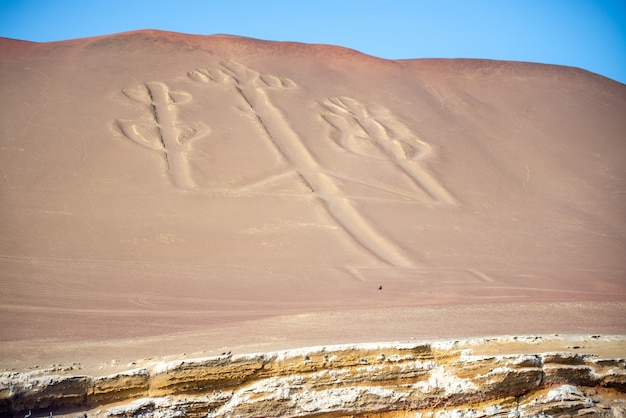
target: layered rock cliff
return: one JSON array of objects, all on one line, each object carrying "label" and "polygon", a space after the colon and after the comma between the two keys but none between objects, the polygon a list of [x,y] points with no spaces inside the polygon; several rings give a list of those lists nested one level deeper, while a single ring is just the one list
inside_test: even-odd
[{"label": "layered rock cliff", "polygon": [[[73,375],[71,368],[20,372],[6,372],[0,375],[0,406],[3,416],[20,416],[31,412],[33,417],[53,415],[116,417],[121,416],[294,417],[327,416],[393,417],[414,416],[444,417],[451,416],[624,416],[626,412],[626,338],[596,336],[567,339],[552,337],[512,337],[429,343],[412,342],[329,346],[260,354],[230,355],[162,362],[147,362],[140,367],[106,376]],[[596,354],[602,346],[622,355],[608,357]],[[540,352],[553,347],[562,347],[559,351]]]}]

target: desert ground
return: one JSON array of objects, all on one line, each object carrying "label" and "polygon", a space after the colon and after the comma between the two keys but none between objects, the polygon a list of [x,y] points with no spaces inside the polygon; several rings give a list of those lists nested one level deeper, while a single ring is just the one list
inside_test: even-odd
[{"label": "desert ground", "polygon": [[454,59],[383,60],[341,47],[265,41],[229,36],[196,36],[154,31],[136,32],[42,44],[0,38],[0,370],[22,370],[76,362],[89,374],[146,358],[257,352],[329,344],[384,341],[452,339],[482,336],[557,334],[622,334],[626,332],[626,85],[580,69],[528,63]]}]

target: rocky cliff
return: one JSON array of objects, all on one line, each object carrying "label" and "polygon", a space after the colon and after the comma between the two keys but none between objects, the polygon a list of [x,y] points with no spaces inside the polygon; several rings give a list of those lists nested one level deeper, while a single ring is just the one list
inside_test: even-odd
[{"label": "rocky cliff", "polygon": [[[258,354],[228,355],[164,362],[152,361],[130,370],[106,376],[73,375],[71,367],[23,372],[6,372],[0,375],[0,406],[3,416],[43,416],[54,415],[114,417],[118,416],[299,417],[321,416],[338,417],[470,416],[624,416],[626,412],[626,338],[596,336],[569,338],[545,337],[510,337],[429,343],[415,342],[331,346]],[[542,350],[560,348],[557,352]]]}]

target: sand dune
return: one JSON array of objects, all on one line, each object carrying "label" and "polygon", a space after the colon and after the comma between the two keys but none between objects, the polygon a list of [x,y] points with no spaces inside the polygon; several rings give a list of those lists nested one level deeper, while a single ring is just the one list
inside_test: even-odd
[{"label": "sand dune", "polygon": [[626,86],[580,69],[535,64],[476,60],[382,60],[335,46],[269,42],[229,36],[195,36],[154,31],[143,31],[44,44],[0,39],[0,170],[0,366],[7,368],[73,357],[81,361],[160,355],[226,347],[275,347],[420,338],[548,332],[624,333],[626,290],[626,152]]}]

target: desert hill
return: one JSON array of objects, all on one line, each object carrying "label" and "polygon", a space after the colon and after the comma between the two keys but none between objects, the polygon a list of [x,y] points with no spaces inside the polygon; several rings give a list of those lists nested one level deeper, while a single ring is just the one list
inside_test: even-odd
[{"label": "desert hill", "polygon": [[231,36],[196,36],[155,31],[137,32],[43,44],[0,39],[0,356],[2,368],[20,368],[40,362],[96,361],[235,347],[241,350],[348,342],[527,333],[623,333],[626,316],[626,152],[626,85],[579,69],[537,64],[480,60],[383,60],[340,47],[263,41]]}]

